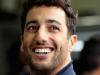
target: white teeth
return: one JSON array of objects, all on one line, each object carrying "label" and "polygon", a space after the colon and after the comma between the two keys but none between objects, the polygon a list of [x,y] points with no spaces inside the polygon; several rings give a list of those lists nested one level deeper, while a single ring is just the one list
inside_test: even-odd
[{"label": "white teeth", "polygon": [[34,52],[37,53],[43,53],[41,54],[45,53],[49,53],[51,50],[48,48],[44,48],[46,49],[35,49]]}]

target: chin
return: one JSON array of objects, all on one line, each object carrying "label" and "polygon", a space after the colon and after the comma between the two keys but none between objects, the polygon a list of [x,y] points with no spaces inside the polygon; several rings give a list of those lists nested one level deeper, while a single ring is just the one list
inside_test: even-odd
[{"label": "chin", "polygon": [[42,63],[44,62],[40,63],[42,62],[38,63],[34,63],[30,65],[33,70],[35,69],[38,70],[42,70],[40,71],[45,70],[52,70],[54,67],[54,65],[46,63]]}]

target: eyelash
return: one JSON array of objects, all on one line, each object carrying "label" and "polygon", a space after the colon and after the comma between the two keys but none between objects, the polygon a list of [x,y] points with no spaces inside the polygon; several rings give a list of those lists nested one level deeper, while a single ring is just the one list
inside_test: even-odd
[{"label": "eyelash", "polygon": [[26,30],[31,31],[37,31],[39,27],[37,26],[30,26],[26,28],[28,29]]},{"label": "eyelash", "polygon": [[59,29],[59,28],[55,26],[51,26],[51,28],[55,29]]},{"label": "eyelash", "polygon": [[[28,26],[26,29],[27,31],[32,32],[37,32],[39,28],[39,26]],[[52,25],[48,27],[48,30],[51,32],[60,31],[59,27]]]}]

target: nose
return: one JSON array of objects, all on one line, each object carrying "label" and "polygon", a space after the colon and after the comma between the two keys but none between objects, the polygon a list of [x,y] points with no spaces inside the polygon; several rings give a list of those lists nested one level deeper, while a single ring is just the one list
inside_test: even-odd
[{"label": "nose", "polygon": [[43,27],[40,27],[35,35],[35,41],[41,44],[41,43],[45,43],[48,39],[48,33],[46,27],[42,26]]}]

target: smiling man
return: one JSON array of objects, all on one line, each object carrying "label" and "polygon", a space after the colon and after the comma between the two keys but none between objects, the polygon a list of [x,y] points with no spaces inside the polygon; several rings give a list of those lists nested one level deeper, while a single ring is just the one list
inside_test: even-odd
[{"label": "smiling man", "polygon": [[74,34],[75,30],[75,24],[77,16],[77,13],[74,13],[73,9],[72,8],[69,0],[29,0],[25,3],[24,7],[24,11],[22,15],[22,36],[21,53],[24,57],[23,57],[25,65],[26,67],[27,65],[27,71],[29,75],[75,75],[71,61],[71,53],[73,46],[77,41],[77,36]]}]

